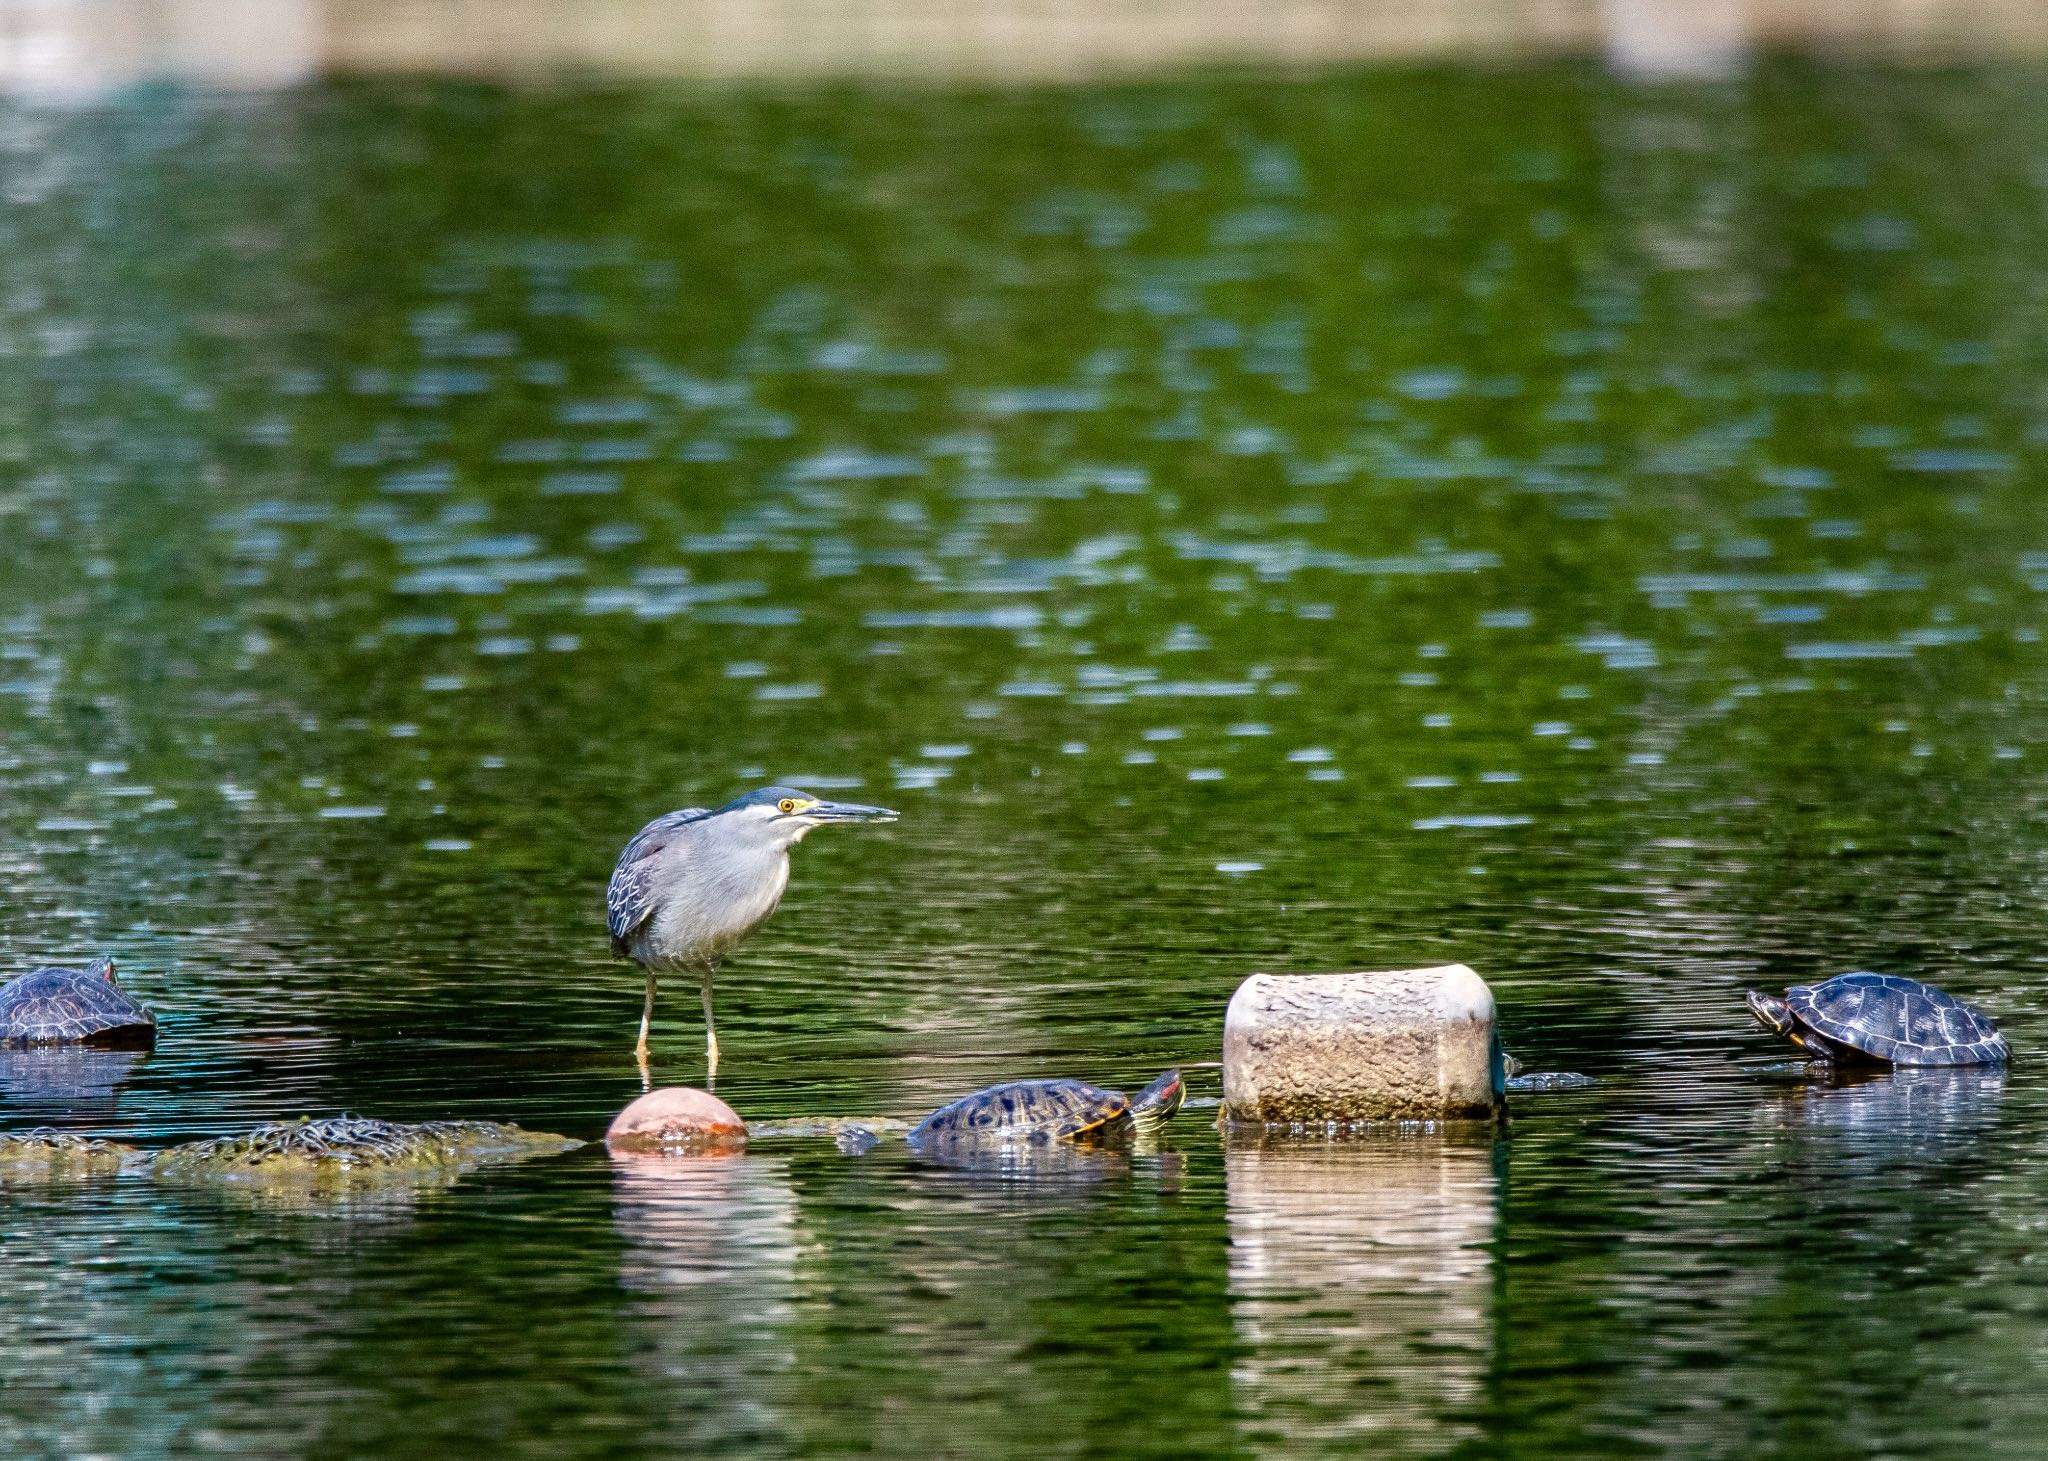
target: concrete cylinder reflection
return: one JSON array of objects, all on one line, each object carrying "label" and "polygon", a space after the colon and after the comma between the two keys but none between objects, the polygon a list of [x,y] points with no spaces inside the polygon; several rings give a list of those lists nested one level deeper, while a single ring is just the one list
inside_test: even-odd
[{"label": "concrete cylinder reflection", "polygon": [[1382,1449],[1439,1448],[1475,1433],[1469,1414],[1482,1395],[1492,1351],[1494,1241],[1500,1199],[1494,1140],[1430,1136],[1234,1144],[1225,1156],[1234,1326],[1244,1352],[1232,1375],[1248,1443],[1264,1453],[1287,1454],[1303,1443],[1353,1442],[1369,1455]]}]

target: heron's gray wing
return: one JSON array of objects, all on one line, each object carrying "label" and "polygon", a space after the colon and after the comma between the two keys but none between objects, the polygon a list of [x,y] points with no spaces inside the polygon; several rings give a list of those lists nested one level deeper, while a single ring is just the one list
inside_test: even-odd
[{"label": "heron's gray wing", "polygon": [[712,815],[709,809],[687,808],[665,814],[646,825],[623,849],[607,889],[607,912],[612,953],[620,957],[628,954],[632,937],[654,913],[653,884],[657,856],[669,847],[684,827]]}]

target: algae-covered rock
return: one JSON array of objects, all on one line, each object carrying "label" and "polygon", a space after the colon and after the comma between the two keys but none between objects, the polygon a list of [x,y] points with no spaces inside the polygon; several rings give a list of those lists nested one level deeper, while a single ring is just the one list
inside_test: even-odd
[{"label": "algae-covered rock", "polygon": [[130,1145],[41,1128],[30,1131],[0,1136],[0,1182],[32,1180],[56,1180],[73,1177],[114,1175],[127,1162],[141,1155]]},{"label": "algae-covered rock", "polygon": [[584,1144],[573,1139],[494,1122],[468,1121],[395,1122],[348,1116],[262,1125],[243,1135],[196,1141],[165,1149],[154,1157],[150,1168],[162,1178],[290,1184],[346,1183],[353,1181],[436,1179],[478,1167],[555,1154]]}]

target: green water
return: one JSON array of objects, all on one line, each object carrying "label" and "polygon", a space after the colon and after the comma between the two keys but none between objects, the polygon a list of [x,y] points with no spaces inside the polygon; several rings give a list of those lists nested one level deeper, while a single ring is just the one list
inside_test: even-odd
[{"label": "green water", "polygon": [[[1493,984],[1511,1049],[1595,1085],[1519,1099],[1507,1133],[1226,1149],[1197,1109],[1155,1151],[1005,1176],[785,1140],[730,1163],[614,1165],[600,1146],[426,1190],[302,1208],[122,1181],[0,1190],[0,1450],[9,1455],[1694,1455],[2038,1455],[2048,1357],[2048,1099],[2040,1085],[2048,498],[2048,113],[2039,72],[1835,70],[1777,60],[1715,88],[1634,90],[1584,68],[1217,79],[1040,94],[538,91],[356,82],[237,102],[149,92],[94,111],[0,111],[0,951],[8,968],[111,951],[163,1024],[153,1055],[0,1060],[4,1119],[162,1144],[304,1113],[507,1120],[591,1138],[633,1093],[638,974],[607,959],[601,893],[618,846],[652,814],[778,779],[901,808],[901,822],[807,841],[782,910],[721,977],[721,1093],[752,1118],[919,1113],[991,1079],[1061,1073],[1133,1088],[1167,1064],[1216,1058],[1224,1000],[1247,972],[1470,962]],[[2012,1073],[1818,1085],[1747,1020],[1740,992],[1862,966],[1928,975],[1995,1014],[2021,1054]],[[679,989],[661,1007],[656,1078],[702,1080],[696,1001]]]}]

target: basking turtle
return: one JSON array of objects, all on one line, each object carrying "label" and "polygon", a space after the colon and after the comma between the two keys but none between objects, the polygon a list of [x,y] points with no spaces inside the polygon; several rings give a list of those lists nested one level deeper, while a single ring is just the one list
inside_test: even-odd
[{"label": "basking turtle", "polygon": [[37,968],[0,987],[0,1043],[15,1046],[80,1043],[108,1046],[148,1046],[154,1043],[156,1025],[153,1015],[119,988],[113,960],[101,956],[82,970],[58,967]]},{"label": "basking turtle", "polygon": [[2005,1063],[2010,1055],[2008,1044],[1987,1015],[1926,983],[1908,978],[1860,971],[1843,974],[1816,985],[1791,987],[1782,998],[1752,991],[1746,996],[1752,1013],[1767,1028],[1791,1039],[1819,1061],[1869,1060],[1904,1066],[1950,1066]]},{"label": "basking turtle", "polygon": [[1178,1069],[1168,1069],[1133,1100],[1124,1094],[1068,1079],[1021,1081],[990,1086],[936,1110],[907,1134],[912,1145],[1048,1143],[1069,1140],[1096,1140],[1152,1131],[1180,1109],[1186,1092]]}]

